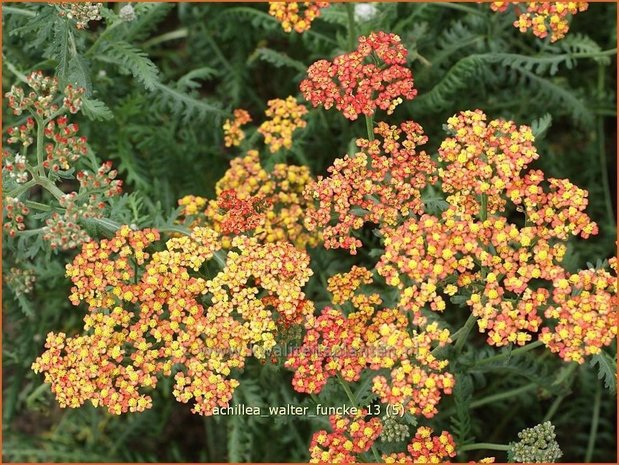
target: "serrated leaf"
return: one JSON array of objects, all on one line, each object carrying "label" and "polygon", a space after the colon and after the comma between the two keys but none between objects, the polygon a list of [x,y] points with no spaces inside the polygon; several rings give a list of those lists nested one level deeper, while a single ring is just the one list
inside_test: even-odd
[{"label": "serrated leaf", "polygon": [[94,99],[83,97],[81,110],[84,115],[91,120],[111,120],[114,116],[112,112],[106,104],[98,99]]},{"label": "serrated leaf", "polygon": [[593,355],[590,361],[590,366],[593,367],[598,366],[598,379],[602,380],[603,378],[605,388],[609,390],[613,394],[617,392],[617,362],[610,355],[603,351],[598,354]]},{"label": "serrated leaf", "polygon": [[531,127],[534,137],[537,139],[543,138],[543,137],[552,124],[552,117],[550,113],[547,113],[542,116],[538,118],[531,123]]},{"label": "serrated leaf", "polygon": [[153,63],[145,52],[124,41],[110,43],[104,51],[104,56],[125,68],[148,90],[154,90],[159,82],[159,71],[155,64]]}]

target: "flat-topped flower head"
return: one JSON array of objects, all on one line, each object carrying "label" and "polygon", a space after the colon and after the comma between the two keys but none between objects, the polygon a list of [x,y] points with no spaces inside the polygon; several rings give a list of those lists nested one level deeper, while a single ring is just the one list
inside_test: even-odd
[{"label": "flat-topped flower head", "polygon": [[329,418],[332,432],[321,430],[313,434],[309,449],[310,455],[310,463],[358,463],[357,456],[369,451],[382,431],[381,420],[375,417],[368,420],[364,419],[368,412],[362,411],[353,417],[333,416]]},{"label": "flat-topped flower head", "polygon": [[512,4],[517,18],[512,24],[523,33],[531,30],[535,36],[543,39],[550,35],[550,41],[553,42],[564,38],[569,29],[569,22],[572,16],[588,9],[588,2],[491,2],[490,6],[493,11],[505,12]]},{"label": "flat-topped flower head", "polygon": [[[313,313],[313,307],[301,290],[311,274],[308,255],[287,243],[260,244],[255,238],[237,236],[232,240],[231,249],[222,257],[220,236],[210,228],[194,228],[190,236],[175,237],[166,241],[164,250],[152,251],[152,245],[160,238],[156,230],[135,230],[123,225],[112,239],[85,242],[81,252],[67,268],[67,275],[73,283],[71,302],[75,305],[86,303],[88,312],[84,318],[84,334],[70,337],[62,333],[49,333],[46,344],[46,350],[32,365],[33,370],[43,373],[61,407],[79,407],[86,401],[103,406],[112,414],[141,411],[151,407],[152,399],[148,394],[162,377],[170,377],[175,370],[173,394],[179,402],[193,402],[192,412],[210,416],[216,407],[227,406],[239,382],[230,376],[232,369],[243,368],[250,355],[262,360],[274,346],[279,328],[299,323]],[[221,270],[211,279],[204,279],[202,266],[212,260],[220,264]]]},{"label": "flat-topped flower head", "polygon": [[312,21],[320,16],[320,10],[329,6],[331,2],[297,2],[277,1],[275,2],[269,2],[269,14],[274,17],[280,22],[282,27],[285,32],[290,32],[294,31],[300,33],[310,29]]},{"label": "flat-topped flower head", "polygon": [[314,107],[322,106],[326,109],[334,107],[348,119],[355,120],[361,115],[372,116],[378,108],[391,114],[397,106],[405,100],[412,100],[417,93],[413,86],[412,71],[405,66],[408,52],[402,44],[399,36],[381,31],[358,37],[359,45],[355,51],[338,56],[331,61],[319,60],[308,68],[307,78],[301,82],[300,88],[304,96]]}]

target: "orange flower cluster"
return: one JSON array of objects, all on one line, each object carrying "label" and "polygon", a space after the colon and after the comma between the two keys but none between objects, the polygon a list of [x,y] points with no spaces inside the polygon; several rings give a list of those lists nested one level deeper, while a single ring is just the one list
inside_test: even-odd
[{"label": "orange flower cluster", "polygon": [[293,133],[296,129],[306,127],[307,123],[303,118],[307,113],[307,108],[297,102],[294,97],[290,96],[285,99],[273,99],[268,101],[268,107],[265,114],[269,119],[262,123],[258,129],[258,132],[263,135],[266,145],[273,154],[282,148],[290,149],[292,146],[292,137]]},{"label": "orange flower cluster", "polygon": [[293,352],[286,362],[286,366],[294,370],[293,385],[298,392],[319,393],[329,378],[338,374],[345,380],[351,382],[359,380],[362,370],[368,368],[374,370],[391,369],[389,376],[377,375],[373,381],[373,390],[380,398],[383,403],[401,405],[414,415],[423,415],[429,418],[437,413],[436,407],[443,393],[450,394],[454,385],[454,376],[443,371],[449,363],[444,360],[439,360],[431,353],[433,346],[442,346],[449,342],[449,330],[440,329],[436,322],[430,324],[423,318],[418,318],[415,322],[420,328],[410,333],[408,316],[399,309],[375,309],[383,302],[378,294],[361,292],[360,287],[373,283],[370,270],[354,266],[350,272],[336,275],[329,279],[329,289],[334,295],[334,302],[341,305],[349,301],[353,310],[347,317],[340,311],[327,307],[318,318],[308,318],[306,325],[306,334],[302,345]]},{"label": "orange flower cluster", "polygon": [[409,455],[402,453],[383,455],[383,460],[387,463],[444,463],[446,458],[455,457],[455,443],[450,433],[443,431],[440,436],[432,436],[433,430],[428,427],[423,426],[419,427],[412,441],[408,446]]},{"label": "orange flower cluster", "polygon": [[381,433],[382,427],[380,420],[375,417],[368,420],[363,419],[368,414],[362,411],[356,416],[349,418],[341,416],[333,416],[329,418],[332,431],[331,434],[325,430],[320,430],[313,435],[310,445],[310,463],[358,463],[357,456],[368,451]]},{"label": "orange flower cluster", "polygon": [[224,143],[226,147],[238,146],[245,137],[245,132],[240,128],[253,120],[250,115],[246,110],[238,108],[233,111],[234,120],[226,119],[223,126],[224,136]]},{"label": "orange flower cluster", "polygon": [[294,30],[299,33],[301,33],[309,29],[313,20],[320,16],[320,9],[328,7],[330,2],[289,2],[269,2],[269,14],[277,19],[281,24],[285,32],[290,32]]},{"label": "orange flower cluster", "polygon": [[[246,357],[253,355],[261,359],[275,344],[275,335],[279,326],[298,322],[314,311],[301,290],[311,273],[308,255],[283,242],[263,245],[254,238],[235,237],[228,255],[222,258],[220,238],[212,229],[195,228],[190,236],[175,237],[167,241],[165,250],[151,253],[148,248],[160,237],[155,230],[134,231],[124,225],[112,239],[85,243],[81,252],[67,268],[67,276],[74,282],[70,299],[74,305],[87,304],[89,312],[84,319],[85,334],[69,337],[62,333],[48,335],[45,352],[32,364],[35,372],[43,372],[61,406],[78,407],[89,399],[94,406],[103,405],[113,414],[146,410],[153,402],[146,391],[155,387],[159,377],[175,375],[174,396],[181,402],[194,401],[193,412],[209,416],[216,406],[227,406],[238,381],[229,377],[232,369],[244,367]],[[216,258],[223,264],[220,272],[208,280],[194,274],[211,258]]]},{"label": "orange flower cluster", "polygon": [[412,122],[404,122],[398,127],[380,122],[374,130],[378,138],[373,141],[358,138],[357,145],[362,151],[336,160],[328,170],[330,175],[326,178],[320,177],[307,188],[307,199],[316,201],[317,209],[308,211],[306,223],[309,230],[322,230],[326,248],[345,248],[354,254],[362,244],[360,240],[352,236],[352,232],[359,229],[367,222],[389,225],[395,225],[400,218],[423,212],[421,190],[436,179],[434,162],[425,151],[417,151],[417,147],[428,141],[420,125]]},{"label": "orange flower cluster", "polygon": [[551,36],[550,40],[553,42],[563,38],[569,30],[569,21],[570,17],[580,12],[585,12],[588,8],[588,2],[527,2],[525,12],[521,12],[519,2],[491,2],[490,6],[493,11],[504,12],[510,5],[514,5],[517,18],[513,24],[523,33],[531,29],[534,35],[542,39],[548,36],[549,32]]},{"label": "orange flower cluster", "polygon": [[610,345],[616,339],[617,333],[616,311],[618,303],[617,296],[617,259],[613,258],[609,261],[615,275],[603,270],[588,269],[555,280],[553,294],[554,305],[550,305],[545,312],[546,317],[556,322],[556,326],[551,330],[547,328],[543,328],[540,338],[553,352],[557,352],[564,360],[584,363],[584,356],[600,353],[602,347]]},{"label": "orange flower cluster", "polygon": [[[351,234],[367,223],[376,223],[385,248],[375,268],[387,284],[400,290],[399,310],[411,311],[415,324],[426,324],[421,312],[427,308],[439,312],[445,310],[447,297],[464,297],[477,319],[479,330],[487,333],[490,345],[525,344],[541,331],[542,341],[567,360],[583,361],[584,357],[609,344],[617,330],[606,310],[616,298],[616,288],[608,284],[590,286],[588,278],[571,275],[561,266],[566,250],[566,241],[572,236],[588,237],[597,233],[599,228],[585,213],[588,204],[587,192],[564,179],[546,178],[541,171],[528,168],[538,157],[531,129],[505,120],[487,120],[486,115],[478,110],[462,112],[449,119],[445,129],[451,134],[440,145],[437,163],[423,152],[417,154],[415,146],[426,141],[416,123],[404,123],[402,130],[379,123],[374,131],[383,139],[370,142],[361,138],[357,143],[364,151],[335,161],[327,178],[320,178],[307,188],[307,198],[317,200],[317,209],[309,212],[306,222],[309,229],[323,230],[326,247],[343,247],[355,253],[361,242]],[[421,192],[429,186],[445,193],[446,205],[437,212],[427,210]],[[418,380],[424,377],[407,367],[408,372],[391,373],[407,384],[414,374]],[[391,402],[387,381],[376,385],[384,399]],[[509,211],[514,208],[523,220],[517,224],[508,221]],[[572,290],[584,287],[586,291],[582,296]],[[582,300],[585,310],[574,310]],[[342,297],[350,293],[344,284]],[[431,400],[428,405],[430,414],[433,408]]]},{"label": "orange flower cluster", "polygon": [[216,186],[217,200],[209,200],[200,197],[188,196],[179,200],[179,204],[183,209],[184,219],[194,225],[206,225],[225,235],[223,242],[225,248],[229,247],[231,241],[225,230],[230,228],[232,216],[224,198],[233,194],[239,202],[260,207],[244,211],[247,215],[236,216],[237,221],[247,217],[252,211],[250,223],[237,222],[236,230],[252,230],[254,236],[266,242],[288,240],[300,248],[317,245],[321,236],[316,232],[309,232],[302,223],[312,205],[304,198],[303,193],[311,178],[309,168],[302,166],[294,166],[278,162],[269,173],[261,165],[258,151],[252,150],[245,156],[232,160],[230,168]]},{"label": "orange flower cluster", "polygon": [[402,44],[399,35],[373,31],[370,35],[359,37],[359,45],[355,51],[338,56],[331,62],[323,59],[316,62],[308,68],[308,77],[300,83],[300,88],[305,98],[315,107],[322,105],[326,110],[334,106],[348,119],[356,120],[360,114],[369,116],[374,114],[377,108],[384,110],[390,115],[403,99],[412,100],[417,93],[413,86],[413,78],[410,69],[405,67],[408,52]]}]

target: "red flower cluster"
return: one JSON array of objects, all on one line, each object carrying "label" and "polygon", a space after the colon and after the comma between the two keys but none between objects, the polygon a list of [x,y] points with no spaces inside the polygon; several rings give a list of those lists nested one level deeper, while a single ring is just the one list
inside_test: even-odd
[{"label": "red flower cluster", "polygon": [[397,105],[405,99],[409,100],[414,98],[417,92],[413,85],[413,78],[410,69],[405,67],[408,52],[402,44],[399,36],[382,32],[374,32],[367,36],[359,36],[359,45],[355,51],[338,56],[331,62],[324,60],[317,61],[308,68],[308,77],[300,83],[300,88],[305,98],[315,107],[321,105],[328,109],[334,106],[348,119],[355,120],[361,114],[372,116],[378,107],[391,114]]},{"label": "red flower cluster", "polygon": [[243,232],[253,230],[264,222],[265,209],[269,207],[269,202],[260,196],[252,197],[245,199],[239,199],[236,192],[231,189],[222,192],[219,197],[217,202],[220,209],[224,212],[221,224],[221,232],[226,235],[233,234],[239,234]]},{"label": "red flower cluster", "polygon": [[317,393],[321,391],[329,378],[339,373],[347,381],[355,381],[359,379],[360,373],[365,366],[366,362],[360,351],[363,343],[358,329],[353,328],[354,320],[347,318],[339,311],[326,307],[318,318],[309,317],[306,323],[307,332],[304,338],[303,345],[292,352],[285,365],[295,371],[292,384],[296,391],[308,393]]},{"label": "red flower cluster", "polygon": [[372,418],[367,421],[363,419],[367,412],[361,412],[356,417],[350,418],[339,416],[331,416],[329,420],[333,431],[330,433],[324,430],[314,433],[310,445],[310,463],[357,463],[357,455],[369,451],[375,441],[381,433],[382,427],[379,418]]},{"label": "red flower cluster", "polygon": [[[289,241],[300,248],[318,243],[320,236],[317,232],[308,232],[303,223],[306,213],[314,206],[301,195],[311,178],[308,167],[277,163],[269,173],[261,164],[259,154],[256,150],[251,150],[243,157],[238,157],[232,160],[230,168],[218,182],[216,188],[217,199],[211,200],[194,196],[186,196],[178,201],[191,225],[206,225],[227,236],[222,241],[224,248],[228,248],[230,244],[229,231],[239,231],[250,232],[264,242]],[[225,208],[221,205],[222,196],[229,197],[224,200]]]}]

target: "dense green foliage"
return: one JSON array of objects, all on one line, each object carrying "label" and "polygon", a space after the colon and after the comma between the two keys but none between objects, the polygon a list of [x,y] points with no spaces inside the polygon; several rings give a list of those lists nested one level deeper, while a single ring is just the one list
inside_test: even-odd
[{"label": "dense green foliage", "polygon": [[[114,200],[105,215],[115,224],[134,224],[140,227],[166,227],[175,223],[178,198],[190,194],[208,197],[238,151],[224,147],[221,125],[240,106],[259,119],[271,98],[300,97],[298,86],[308,66],[320,58],[330,58],[349,49],[349,20],[345,4],[331,5],[305,34],[285,33],[264,4],[137,3],[133,21],[120,20],[121,3],[107,4],[101,20],[79,30],[52,5],[30,3],[3,5],[3,93],[35,69],[88,89],[83,110],[75,118],[98,160],[111,160],[124,182],[124,195]],[[418,97],[399,106],[390,121],[416,120],[430,137],[429,153],[436,151],[447,118],[460,110],[480,108],[492,118],[502,117],[533,126],[541,158],[538,164],[549,176],[566,177],[589,192],[589,214],[600,226],[600,234],[587,241],[571,241],[566,262],[573,271],[612,257],[615,251],[616,133],[616,4],[591,3],[588,11],[574,17],[567,38],[554,43],[523,34],[511,25],[514,16],[494,13],[484,4],[380,3],[376,17],[356,24],[358,35],[380,30],[399,34],[408,50]],[[3,273],[15,266],[31,269],[37,277],[33,293],[21,294],[5,284],[3,291],[3,455],[5,461],[53,461],[76,462],[119,461],[306,461],[311,432],[326,426],[326,418],[270,417],[199,417],[171,397],[171,382],[162,382],[154,395],[153,408],[145,413],[113,416],[92,407],[60,410],[46,383],[30,369],[49,331],[78,332],[82,313],[67,301],[70,284],[62,272],[77,251],[53,252],[40,236],[3,236]],[[475,442],[506,443],[518,441],[517,432],[550,419],[554,423],[565,461],[616,461],[616,344],[582,366],[568,365],[545,350],[481,365],[475,362],[499,352],[484,344],[482,335],[474,334],[454,369],[458,385],[453,395],[444,397],[435,423],[452,432],[458,446]],[[341,157],[365,130],[363,121],[352,123],[334,111],[309,110],[307,128],[298,132],[292,150],[271,155],[264,149],[264,157],[308,166],[314,175],[323,174],[336,157]],[[294,404],[311,405],[316,401],[292,390],[291,373],[281,366],[252,362],[244,371],[234,401],[257,406]],[[361,260],[371,262],[365,248],[356,258],[340,251],[311,250],[314,273],[307,292],[318,307],[330,299],[323,285],[327,278]],[[335,382],[328,384],[318,398],[325,405],[340,405],[347,401]],[[362,379],[352,387],[359,404],[372,402],[371,378]],[[103,222],[87,225],[92,237],[108,237],[113,228]],[[3,138],[7,128],[23,122],[24,117],[12,115],[3,102]],[[491,454],[478,450],[460,453],[457,461],[477,459]],[[465,313],[449,322],[456,330],[466,321]],[[363,232],[365,244],[376,240],[369,229]],[[507,458],[503,452],[496,452],[498,462]]]}]

